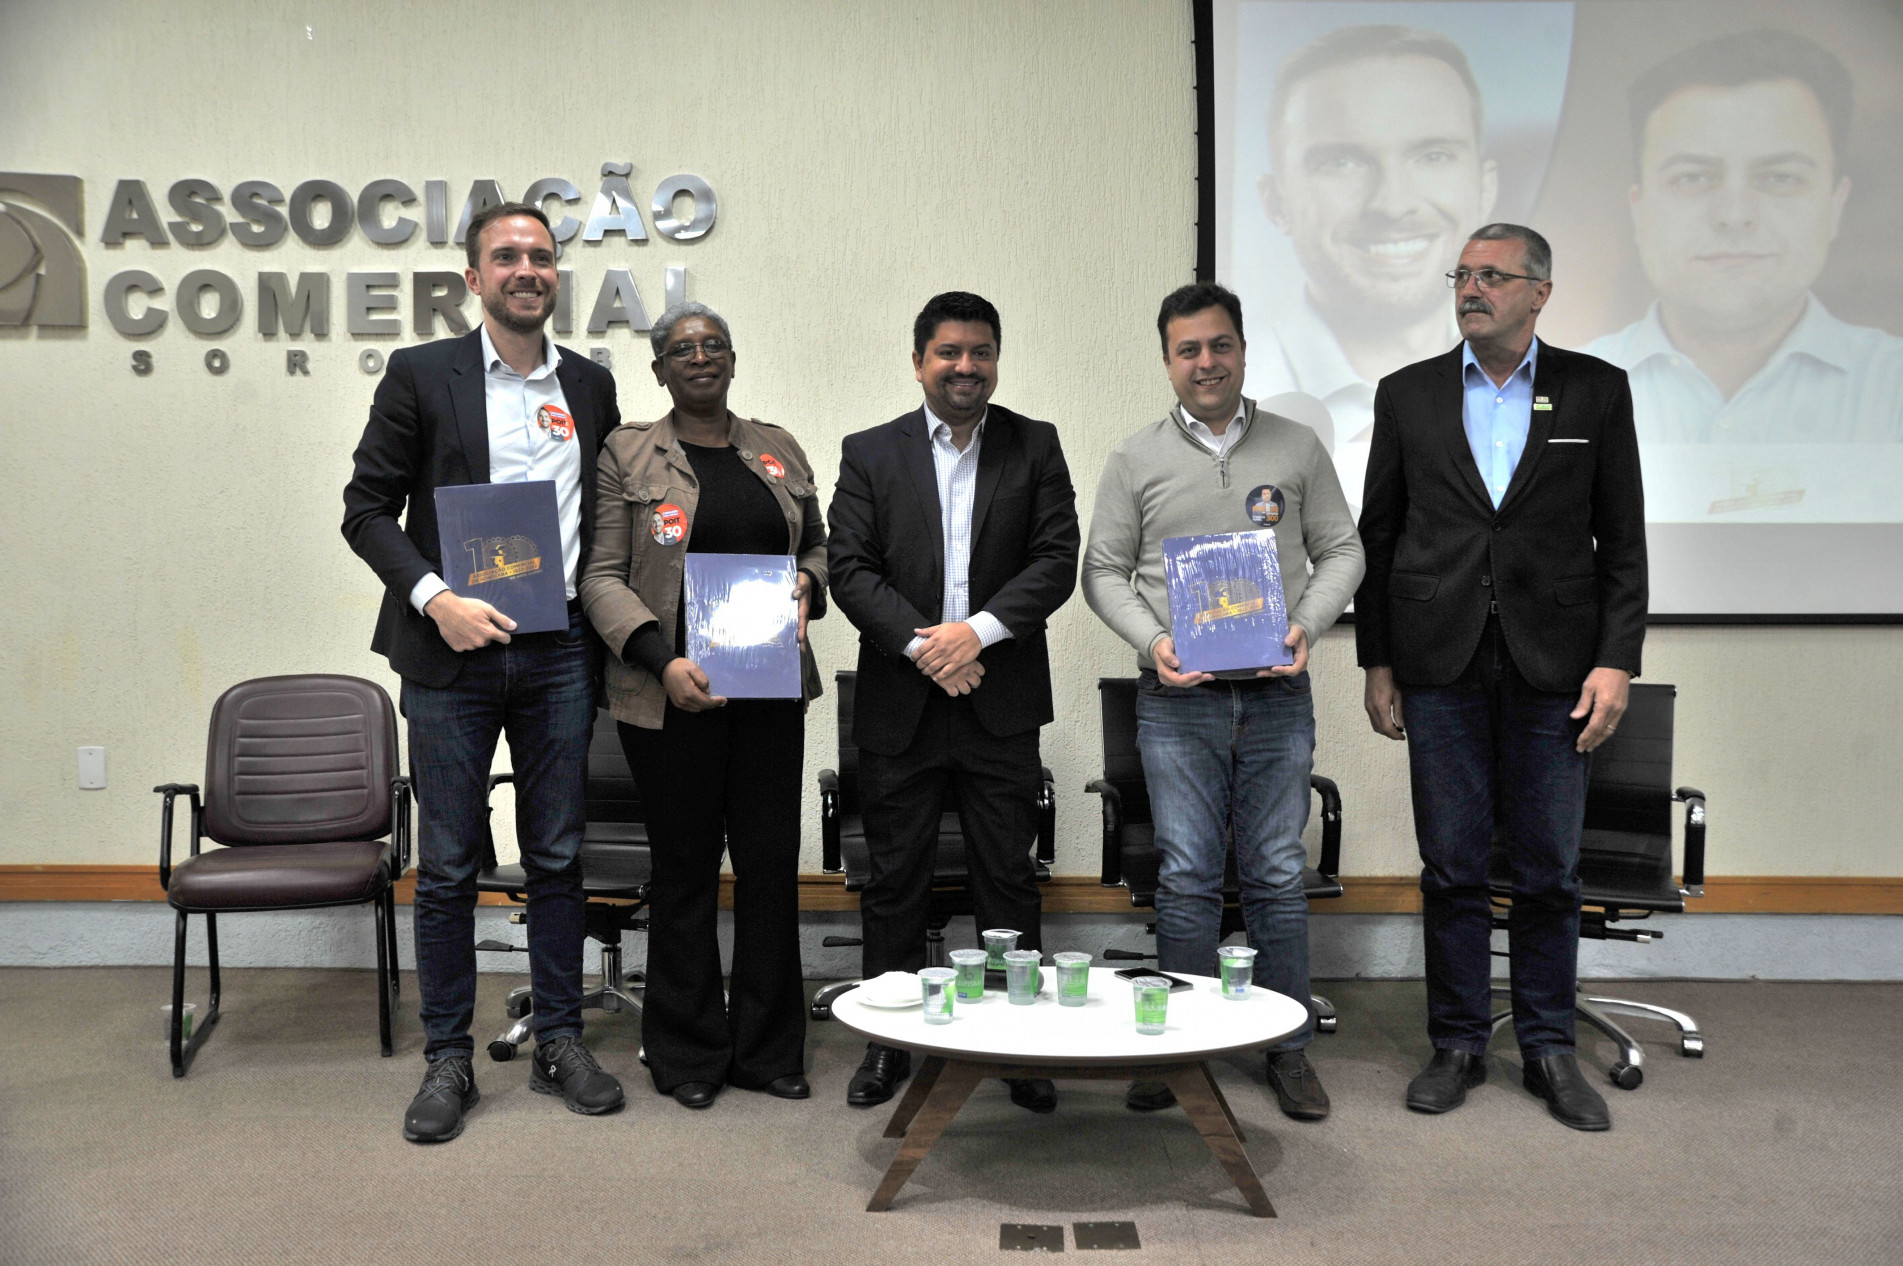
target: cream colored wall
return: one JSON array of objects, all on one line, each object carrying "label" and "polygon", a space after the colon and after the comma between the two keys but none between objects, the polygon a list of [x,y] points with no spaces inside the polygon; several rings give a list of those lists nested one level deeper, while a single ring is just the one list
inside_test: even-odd
[{"label": "cream colored wall", "polygon": [[[1150,326],[1156,300],[1192,270],[1195,166],[1189,6],[1177,3],[976,4],[941,12],[916,4],[368,4],[320,0],[295,7],[15,2],[0,8],[0,170],[77,174],[86,179],[90,330],[0,337],[0,450],[10,455],[0,513],[10,574],[1,611],[0,863],[150,863],[158,781],[201,778],[205,714],[221,688],[249,676],[325,669],[397,683],[366,648],[380,590],[338,535],[341,490],[375,382],[355,368],[357,351],[413,339],[354,340],[343,333],[344,271],[413,269],[461,267],[455,247],[373,247],[357,233],[337,248],[106,248],[96,239],[115,180],[143,177],[160,205],[172,180],[335,179],[353,192],[373,178],[448,179],[455,206],[474,177],[494,177],[513,195],[539,176],[566,175],[592,199],[603,160],[634,161],[637,194],[676,170],[704,175],[720,195],[720,223],[704,242],[576,247],[578,326],[604,267],[629,267],[654,312],[666,264],[687,264],[691,293],[731,318],[741,356],[733,407],[791,427],[830,483],[840,437],[913,407],[908,323],[927,294],[956,286],[986,293],[1004,314],[1001,403],[1060,424],[1086,518],[1097,472],[1113,440],[1170,403]],[[1713,796],[1713,872],[1896,874],[1903,648],[1898,630],[1655,630],[1648,675],[1681,684],[1680,774]],[[1413,868],[1402,751],[1367,732],[1345,630],[1318,651],[1319,765],[1343,783],[1350,873],[1403,873]],[[1060,786],[1060,871],[1095,872],[1097,803],[1080,790],[1097,768],[1094,678],[1130,670],[1131,657],[1075,599],[1054,620],[1051,639],[1061,715],[1044,740]],[[137,343],[111,331],[98,300],[106,276],[136,266],[173,283],[194,266],[227,271],[246,295],[246,322],[229,336],[201,340],[178,324]],[[255,333],[255,274],[262,269],[333,274],[333,332],[327,339],[267,339]],[[666,408],[635,335],[567,338],[613,348],[625,415],[654,415]],[[109,789],[74,789],[74,746],[108,746]],[[851,664],[853,630],[836,617],[814,627],[826,670]],[[809,771],[828,763],[834,730],[829,700],[809,725]],[[283,347],[310,349],[312,377],[286,378]],[[231,354],[231,372],[214,379],[200,362],[211,345]],[[809,793],[806,869],[818,869],[817,814]],[[149,379],[129,370],[135,346],[155,354]]]}]

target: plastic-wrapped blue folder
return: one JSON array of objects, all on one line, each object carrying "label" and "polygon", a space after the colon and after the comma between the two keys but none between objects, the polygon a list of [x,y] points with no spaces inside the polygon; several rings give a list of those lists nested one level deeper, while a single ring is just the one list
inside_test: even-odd
[{"label": "plastic-wrapped blue folder", "polygon": [[1258,669],[1293,663],[1292,651],[1282,643],[1289,630],[1274,530],[1259,531],[1167,538],[1163,542],[1163,561],[1170,595],[1172,636],[1182,672],[1212,672]]},{"label": "plastic-wrapped blue folder", "polygon": [[798,642],[798,605],[795,596],[795,559],[790,555],[688,553],[685,562],[685,644],[687,656],[708,675],[711,694],[731,698],[799,698],[801,693],[801,666]]}]

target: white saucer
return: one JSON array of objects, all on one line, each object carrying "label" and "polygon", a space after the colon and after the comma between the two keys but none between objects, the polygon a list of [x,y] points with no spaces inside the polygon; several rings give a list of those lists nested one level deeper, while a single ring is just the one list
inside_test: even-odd
[{"label": "white saucer", "polygon": [[922,1005],[922,985],[917,975],[908,972],[892,971],[863,982],[855,992],[862,1004],[882,1009],[900,1009]]}]

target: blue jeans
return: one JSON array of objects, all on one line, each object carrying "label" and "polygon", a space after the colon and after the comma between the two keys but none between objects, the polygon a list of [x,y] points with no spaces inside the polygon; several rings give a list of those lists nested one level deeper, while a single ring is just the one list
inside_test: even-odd
[{"label": "blue jeans", "polygon": [[1502,830],[1511,865],[1512,903],[1508,918],[1512,1005],[1517,1040],[1525,1058],[1573,1053],[1580,891],[1577,869],[1590,759],[1573,747],[1585,722],[1569,718],[1577,695],[1538,691],[1519,675],[1496,620],[1490,620],[1471,663],[1453,683],[1435,688],[1401,685],[1418,845],[1423,862],[1422,889],[1430,1038],[1435,1047],[1484,1056],[1490,1036],[1491,918],[1487,871],[1496,825]]},{"label": "blue jeans", "polygon": [[583,832],[586,765],[595,709],[593,646],[577,613],[567,631],[522,635],[466,653],[458,678],[444,689],[404,681],[401,698],[408,725],[410,767],[420,814],[414,915],[419,990],[428,1059],[474,1055],[470,1033],[476,992],[474,933],[476,878],[488,841],[488,779],[499,735],[507,733],[515,782],[517,834],[527,881],[530,974],[537,1041],[583,1031],[580,1008],[584,905],[579,852]]},{"label": "blue jeans", "polygon": [[1277,1052],[1299,1050],[1313,1040],[1314,1022],[1309,978],[1308,909],[1302,878],[1307,854],[1301,837],[1309,813],[1315,725],[1308,675],[1238,682],[1220,681],[1187,689],[1162,685],[1152,670],[1140,676],[1137,696],[1138,740],[1151,806],[1161,867],[1156,897],[1158,964],[1161,970],[1216,975],[1227,842],[1234,835],[1247,940],[1257,950],[1254,983],[1300,1001],[1310,1012],[1302,1028],[1270,1049]]}]

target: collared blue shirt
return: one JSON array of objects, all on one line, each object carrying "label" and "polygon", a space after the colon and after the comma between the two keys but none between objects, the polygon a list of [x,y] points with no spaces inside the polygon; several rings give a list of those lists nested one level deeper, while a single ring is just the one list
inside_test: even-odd
[{"label": "collared blue shirt", "polygon": [[1535,372],[1539,342],[1535,337],[1520,365],[1514,370],[1504,386],[1497,386],[1477,361],[1469,343],[1462,342],[1463,426],[1475,461],[1494,506],[1498,507],[1522,456],[1530,427]]}]

